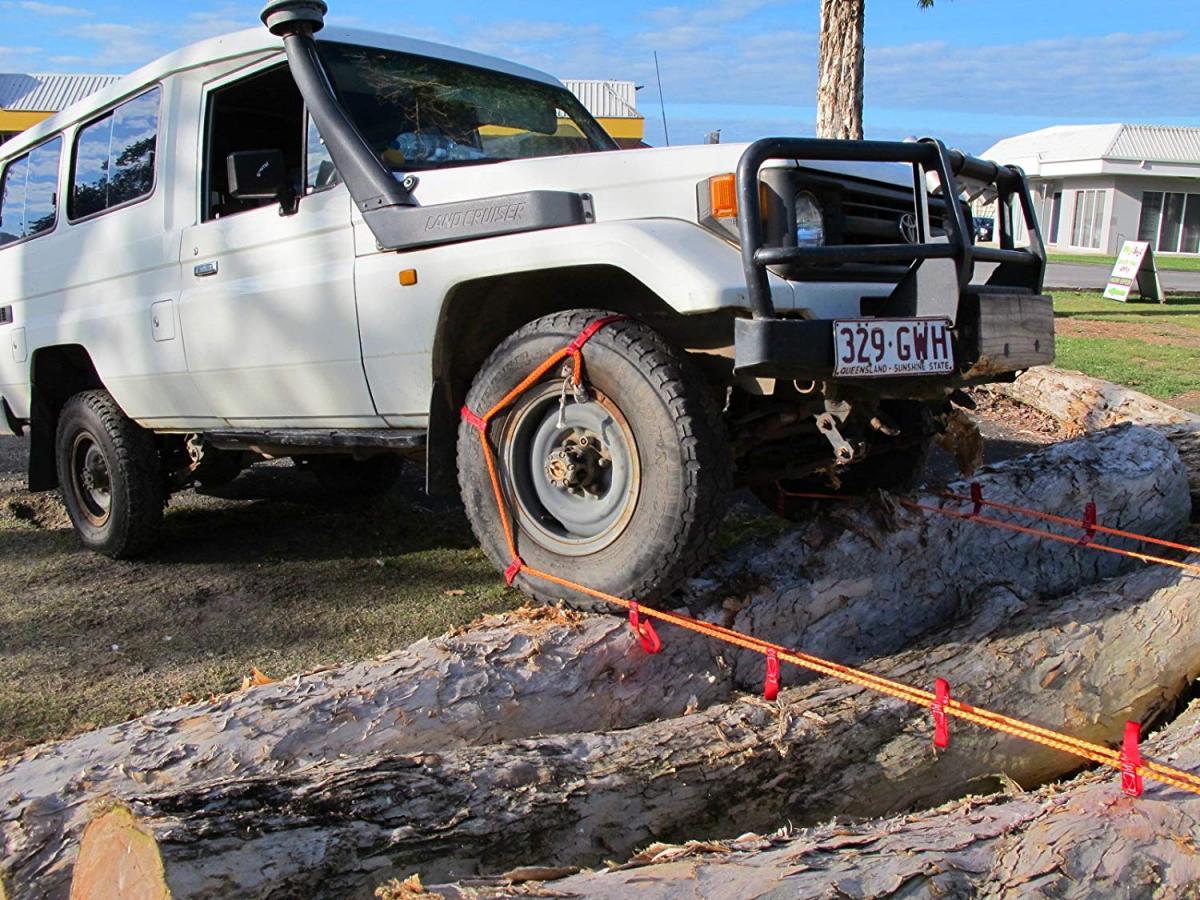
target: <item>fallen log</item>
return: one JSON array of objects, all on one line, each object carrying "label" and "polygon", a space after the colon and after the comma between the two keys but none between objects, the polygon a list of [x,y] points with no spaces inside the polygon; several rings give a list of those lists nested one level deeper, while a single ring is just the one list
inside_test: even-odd
[{"label": "fallen log", "polygon": [[1006,396],[1051,416],[1064,425],[1081,433],[1101,430],[1115,425],[1130,423],[1142,425],[1179,425],[1200,424],[1200,416],[1177,408],[1127,387],[1091,377],[1082,373],[1050,367],[1036,367],[1024,373],[1012,383],[990,385],[987,390]]},{"label": "fallen log", "polygon": [[1025,372],[1014,383],[991,385],[987,389],[1051,416],[1072,433],[1083,434],[1129,422],[1158,428],[1175,444],[1189,471],[1191,493],[1200,503],[1200,415],[1179,409],[1131,389],[1075,372],[1049,367],[1038,367]]},{"label": "fallen log", "polygon": [[[974,594],[983,586],[1001,583],[1027,595],[1050,596],[1125,570],[1120,557],[1086,548],[1051,544],[1044,539],[903,508],[891,510],[893,532],[881,542],[881,527],[866,513],[835,506],[749,560],[741,577],[763,585],[734,607],[727,623],[742,631],[818,655],[852,663],[906,646],[915,638],[971,606]],[[1063,442],[1022,458],[983,468],[975,477],[987,499],[1079,519],[1088,503],[1095,502],[1101,523],[1168,540],[1187,524],[1191,506],[1182,462],[1164,479],[1162,455],[1175,457],[1168,440],[1153,430],[1123,426],[1079,440]],[[749,686],[761,677],[757,655],[743,652],[733,656],[734,674],[740,686]],[[1138,505],[1171,503],[1178,515],[1169,526],[1141,519]],[[1147,455],[1140,461],[1126,451],[1130,439]],[[959,482],[948,489],[959,495],[969,494],[969,485]],[[1113,540],[1115,546],[1141,550],[1138,543]],[[969,513],[970,504],[948,503],[951,509]],[[925,504],[940,504],[938,498],[916,497]],[[1017,517],[1013,520],[1029,526],[1040,523]]]},{"label": "fallen log", "polygon": [[[419,643],[390,657],[335,672],[322,672],[203,705],[166,711],[73,740],[32,750],[0,770],[1,879],[16,870],[37,871],[46,885],[68,876],[82,828],[94,815],[95,803],[156,790],[186,790],[225,779],[276,777],[351,755],[427,753],[539,734],[620,728],[704,706],[729,695],[728,669],[708,642],[682,633],[668,636],[668,652],[655,658],[631,653],[629,629],[617,618],[558,616],[495,619],[464,633]],[[844,508],[765,547],[745,548],[692,587],[691,596],[699,599],[752,577],[759,585],[749,608],[760,616],[782,602],[775,619],[783,623],[804,590],[819,604],[818,614],[806,614],[798,634],[818,654],[850,647],[854,659],[889,651],[970,605],[982,587],[1007,582],[1018,592],[1034,594],[1068,589],[1114,571],[1114,563],[1097,555],[1024,540],[996,555],[994,533],[905,512],[882,515],[874,508]],[[1086,496],[1101,495],[1115,525],[1162,534],[1172,532],[1187,519],[1187,504],[1178,497],[1182,472],[1171,446],[1151,431],[1127,429],[1081,441],[980,476],[990,497],[1043,505],[1053,496],[1072,504]],[[904,591],[900,601],[882,605],[869,591]],[[945,559],[947,536],[956,539],[956,553]],[[847,625],[862,626],[847,645]],[[760,658],[746,680],[760,678]]]},{"label": "fallen log", "polygon": [[[1200,831],[1200,797],[1148,782],[1144,798],[1123,797],[1113,774],[1098,771],[1031,793],[966,798],[923,813],[855,824],[832,823],[796,834],[789,829],[767,836],[750,834],[734,841],[652,845],[625,865],[535,884],[520,873],[463,884],[435,885],[428,889],[446,900],[485,900],[496,897],[543,896],[620,900],[633,895],[650,900],[670,900],[683,896],[701,898],[780,896],[795,898],[914,896],[1026,896],[1062,898],[1192,896],[1200,879],[1200,859],[1194,839]],[[1200,704],[1195,704],[1147,743],[1146,752],[1193,772],[1200,768]]]},{"label": "fallen log", "polygon": [[[262,897],[302,892],[307,896],[348,896],[388,877],[418,870],[435,880],[466,877],[530,861],[567,865],[590,865],[653,841],[704,833],[716,837],[774,827],[779,821],[815,822],[836,813],[868,815],[957,797],[996,778],[1028,785],[1079,768],[1075,758],[969,725],[956,726],[951,749],[937,758],[929,746],[928,710],[823,679],[786,692],[778,705],[751,698],[623,731],[563,735],[421,754],[380,754],[313,765],[283,776],[264,777],[252,771],[216,781],[125,791],[116,810],[101,810],[86,836],[74,877],[79,882],[121,877],[125,883],[147,871],[150,885],[182,897]],[[1029,602],[1006,588],[994,588],[974,614],[918,649],[874,662],[872,672],[926,686],[938,675],[949,678],[963,701],[1012,712],[1094,741],[1119,736],[1126,718],[1151,718],[1170,706],[1199,672],[1200,618],[1189,614],[1200,599],[1200,580],[1171,569],[1157,568],[1122,576],[1053,601]],[[53,894],[46,872],[18,864],[6,872],[13,889]],[[92,846],[142,848],[142,855],[92,851]]]}]

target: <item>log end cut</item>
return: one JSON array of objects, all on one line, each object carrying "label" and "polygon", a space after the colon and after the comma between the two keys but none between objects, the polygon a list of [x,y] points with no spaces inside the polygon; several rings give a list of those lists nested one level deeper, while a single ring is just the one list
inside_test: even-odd
[{"label": "log end cut", "polygon": [[164,867],[155,838],[126,807],[118,805],[93,819],[84,831],[71,885],[70,900],[108,900],[119,897],[123,900],[170,900],[171,893],[166,883]]}]

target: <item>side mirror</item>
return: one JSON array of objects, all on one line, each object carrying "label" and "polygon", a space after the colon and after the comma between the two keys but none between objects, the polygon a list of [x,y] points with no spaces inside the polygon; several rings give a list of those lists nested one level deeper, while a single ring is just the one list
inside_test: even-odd
[{"label": "side mirror", "polygon": [[268,200],[279,199],[289,187],[284,154],[278,150],[253,150],[230,153],[227,159],[228,186],[230,196],[239,200]]}]

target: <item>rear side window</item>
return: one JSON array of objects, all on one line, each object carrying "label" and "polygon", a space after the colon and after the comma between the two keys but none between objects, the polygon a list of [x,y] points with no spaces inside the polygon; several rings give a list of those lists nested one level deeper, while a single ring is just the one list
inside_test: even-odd
[{"label": "rear side window", "polygon": [[75,145],[69,216],[73,220],[78,220],[148,196],[153,191],[159,110],[161,90],[156,88],[114,109],[104,117],[89,124],[80,130]]},{"label": "rear side window", "polygon": [[29,153],[11,162],[5,169],[0,194],[0,246],[47,232],[53,229],[57,216],[59,161],[61,157],[63,142],[61,137],[41,145]]}]

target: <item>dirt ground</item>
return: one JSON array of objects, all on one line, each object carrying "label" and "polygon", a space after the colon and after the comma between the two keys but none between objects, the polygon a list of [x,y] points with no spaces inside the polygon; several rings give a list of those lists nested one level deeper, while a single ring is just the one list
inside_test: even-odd
[{"label": "dirt ground", "polygon": [[1060,318],[1055,322],[1058,335],[1070,337],[1090,337],[1129,341],[1139,341],[1149,344],[1195,348],[1200,339],[1196,329],[1161,321],[1154,321],[1143,323],[1133,323],[1122,321],[1102,321],[1091,319]]},{"label": "dirt ground", "polygon": [[[245,472],[218,497],[187,491],[171,499],[162,544],[146,560],[118,563],[81,550],[55,494],[32,495],[24,489],[25,442],[0,437],[0,757],[28,745],[128,719],[155,708],[236,689],[253,666],[276,678],[373,656],[522,602],[484,560],[456,503],[425,498],[416,470],[396,490],[372,499],[351,501],[320,492],[315,480],[284,463],[260,465]],[[989,461],[1014,456],[1060,438],[1057,427],[1045,418],[1005,402],[985,402],[979,417]],[[782,527],[754,500],[742,496],[728,517],[724,544],[746,540]],[[953,461],[939,451],[926,476],[935,483],[955,477]]]}]

